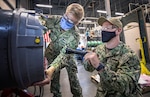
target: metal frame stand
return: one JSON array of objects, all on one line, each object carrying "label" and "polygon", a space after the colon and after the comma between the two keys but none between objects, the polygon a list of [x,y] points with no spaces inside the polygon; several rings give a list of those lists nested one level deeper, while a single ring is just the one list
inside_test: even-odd
[{"label": "metal frame stand", "polygon": [[21,89],[16,89],[18,88],[10,89],[12,88],[8,89],[4,89],[2,93],[1,97],[13,97],[13,94],[15,94],[20,97],[36,97],[34,95],[27,92]]}]

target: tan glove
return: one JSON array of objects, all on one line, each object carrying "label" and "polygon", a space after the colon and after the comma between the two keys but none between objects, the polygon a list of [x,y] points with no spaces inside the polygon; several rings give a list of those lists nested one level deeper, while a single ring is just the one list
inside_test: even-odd
[{"label": "tan glove", "polygon": [[52,78],[53,72],[54,74],[55,69],[52,65],[51,67],[46,70],[45,69],[46,76],[44,80],[39,82],[34,83],[33,85],[35,86],[36,85],[43,86],[50,83],[50,82]]},{"label": "tan glove", "polygon": [[45,72],[48,77],[50,77],[50,79],[51,79],[54,72],[55,70],[55,68],[56,67],[52,66],[48,68]]}]

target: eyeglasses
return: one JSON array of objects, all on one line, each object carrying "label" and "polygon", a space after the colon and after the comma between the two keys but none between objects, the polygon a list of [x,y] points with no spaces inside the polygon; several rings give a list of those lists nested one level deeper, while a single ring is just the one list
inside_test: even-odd
[{"label": "eyeglasses", "polygon": [[101,30],[111,30],[119,27],[116,27],[118,26],[112,25],[110,26],[104,27],[102,26]]},{"label": "eyeglasses", "polygon": [[67,15],[62,16],[70,23],[73,24],[75,23],[73,21],[69,19]]}]

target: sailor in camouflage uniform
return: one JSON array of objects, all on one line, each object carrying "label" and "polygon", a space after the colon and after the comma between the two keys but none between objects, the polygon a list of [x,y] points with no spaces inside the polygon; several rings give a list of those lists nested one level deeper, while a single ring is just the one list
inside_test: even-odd
[{"label": "sailor in camouflage uniform", "polygon": [[120,20],[115,17],[113,17],[109,19],[103,18],[105,17],[100,17],[98,20],[99,25],[103,26],[102,27],[102,42],[104,42],[104,44],[100,45],[95,48],[95,52],[91,52],[87,53],[84,57],[84,65],[86,70],[91,72],[96,69],[97,70],[100,77],[100,81],[97,86],[97,92],[95,97],[141,97],[141,89],[139,85],[138,86],[138,81],[140,74],[140,62],[136,54],[126,45],[122,42],[120,40],[119,36],[122,31],[122,24]]},{"label": "sailor in camouflage uniform", "polygon": [[67,47],[74,49],[76,49],[78,45],[79,41],[79,33],[77,30],[76,26],[79,22],[84,16],[84,10],[82,6],[76,3],[73,3],[67,7],[66,12],[62,17],[58,16],[51,16],[47,18],[43,18],[42,16],[41,20],[43,20],[45,26],[51,31],[49,36],[50,36],[51,41],[47,48],[45,52],[45,56],[47,59],[50,66],[46,71],[47,77],[45,80],[37,84],[42,85],[46,83],[49,83],[51,78],[52,78],[51,82],[51,86],[50,89],[54,96],[52,97],[61,97],[59,79],[60,81],[60,70],[65,66],[68,73],[69,80],[72,94],[73,94],[73,97],[83,97],[82,94],[82,90],[80,85],[76,74],[77,72],[77,67],[75,63],[73,55],[69,55],[65,54],[65,51]]}]

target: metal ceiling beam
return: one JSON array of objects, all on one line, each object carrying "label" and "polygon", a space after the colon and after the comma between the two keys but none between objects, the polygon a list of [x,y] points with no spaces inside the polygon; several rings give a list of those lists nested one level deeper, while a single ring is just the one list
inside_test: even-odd
[{"label": "metal ceiling beam", "polygon": [[110,18],[111,16],[111,11],[110,4],[110,0],[105,0],[105,8],[107,12],[106,14],[107,18]]},{"label": "metal ceiling beam", "polygon": [[16,8],[20,8],[20,0],[16,0]]},{"label": "metal ceiling beam", "polygon": [[[85,12],[85,16],[92,17],[90,16],[99,17],[99,14],[95,12],[97,11],[95,10],[105,10],[107,8],[108,10],[108,7],[105,8],[106,4],[105,6],[105,2],[107,2],[107,0],[51,0],[51,2],[53,6],[52,10],[51,8],[52,12],[54,12],[56,14],[59,9],[60,12],[60,10],[64,11],[66,7],[70,4],[74,2],[76,2],[80,4],[84,7]],[[129,8],[128,9],[128,5],[130,2],[134,3],[138,2],[134,0],[119,0],[117,3],[116,0],[109,0],[110,2],[111,16],[115,16],[115,14],[114,14],[116,10],[115,9],[115,5],[118,13],[118,8],[121,12],[126,13],[127,13]],[[33,1],[38,3],[39,2],[44,3],[48,1],[49,0],[35,0]],[[89,8],[89,4],[90,5],[92,1],[95,1],[94,7]],[[106,16],[106,15],[107,14],[103,15]],[[110,16],[109,13],[108,15]],[[147,1],[148,3],[148,0]]]},{"label": "metal ceiling beam", "polygon": [[58,6],[60,6],[61,2],[61,0],[58,1]]}]

